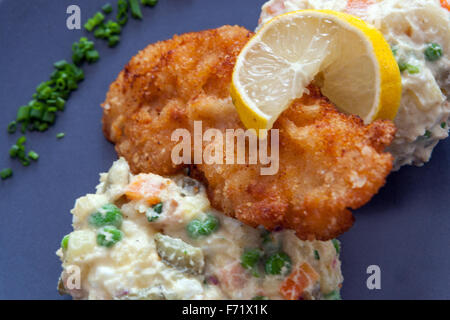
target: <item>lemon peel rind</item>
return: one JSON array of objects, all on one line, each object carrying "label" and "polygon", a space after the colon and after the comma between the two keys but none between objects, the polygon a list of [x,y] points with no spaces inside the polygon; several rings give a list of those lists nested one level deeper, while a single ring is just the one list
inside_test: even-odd
[{"label": "lemon peel rind", "polygon": [[[346,21],[358,31],[363,33],[371,41],[368,43],[372,48],[372,52],[375,55],[379,70],[378,72],[380,84],[380,88],[378,105],[374,112],[370,114],[363,120],[368,123],[377,119],[385,119],[394,120],[398,111],[400,104],[402,90],[401,85],[401,75],[398,68],[389,68],[388,65],[397,65],[395,58],[389,45],[380,31],[356,16],[340,12],[336,12],[331,10],[317,10],[320,12],[331,14],[336,16]],[[378,50],[373,49],[373,43],[377,43]]]}]

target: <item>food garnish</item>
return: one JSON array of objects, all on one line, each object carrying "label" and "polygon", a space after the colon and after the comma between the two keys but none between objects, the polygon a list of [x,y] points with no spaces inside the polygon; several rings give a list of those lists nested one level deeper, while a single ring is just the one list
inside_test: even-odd
[{"label": "food garnish", "polygon": [[142,13],[138,0],[129,0],[130,7],[131,11],[132,17],[136,19],[142,20],[143,16]]},{"label": "food garnish", "polygon": [[128,1],[126,0],[118,0],[117,5],[117,10],[118,12],[116,18],[117,22],[122,26],[124,26],[128,21]]},{"label": "food garnish", "polygon": [[102,6],[102,11],[106,14],[108,14],[112,12],[113,10],[113,8],[111,4],[110,3],[106,3],[106,4]]},{"label": "food garnish", "polygon": [[11,177],[12,177],[13,173],[12,169],[10,168],[5,168],[0,171],[0,176],[2,180],[5,180]]},{"label": "food garnish", "polygon": [[158,2],[158,0],[141,0],[141,3],[146,6],[151,6],[151,7],[155,6]]},{"label": "food garnish", "polygon": [[99,25],[104,21],[105,17],[101,12],[97,12],[96,14],[85,23],[84,27],[87,31],[91,32],[95,27]]},{"label": "food garnish", "polygon": [[[66,60],[61,60],[54,63],[54,71],[51,75],[49,81],[42,82],[36,89],[32,99],[28,104],[23,106],[18,109],[16,119],[8,124],[7,132],[11,134],[15,134],[20,124],[20,129],[22,133],[29,131],[37,131],[44,132],[51,126],[55,124],[58,112],[64,111],[66,103],[70,96],[71,92],[77,90],[79,83],[84,80],[84,72],[80,67],[84,61],[90,63],[94,63],[98,61],[100,57],[99,52],[95,50],[93,41],[89,41],[86,37],[83,37],[72,45],[72,63],[68,63]],[[110,20],[104,24],[105,18],[104,13],[107,14],[111,13],[113,9],[110,3],[106,3],[102,8],[102,12],[99,11],[84,24],[84,28],[89,32],[93,31],[96,38],[107,39],[109,47],[115,47],[120,41],[121,25],[125,24],[128,18],[128,0],[119,0],[117,4],[118,8],[118,22]],[[27,158],[24,150],[15,150],[18,148],[13,146],[10,152],[12,158],[18,158],[25,167],[30,164],[29,159],[36,160],[39,156],[36,152],[29,153]],[[133,17],[142,16],[138,2],[129,0],[132,7],[132,13]],[[142,1],[143,4],[152,6],[156,5],[157,1]],[[59,139],[64,138],[64,133],[59,133],[55,136]]]},{"label": "food garnish", "polygon": [[394,119],[399,106],[401,95],[401,80],[399,71],[391,50],[381,33],[376,29],[355,16],[329,10],[301,10],[284,14],[267,22],[247,44],[238,57],[233,74],[231,92],[234,103],[242,121],[247,128],[262,129],[270,129],[275,121],[294,99],[299,98],[307,91],[306,87],[312,82],[316,83],[324,94],[343,112],[359,115],[367,124],[376,119]]}]

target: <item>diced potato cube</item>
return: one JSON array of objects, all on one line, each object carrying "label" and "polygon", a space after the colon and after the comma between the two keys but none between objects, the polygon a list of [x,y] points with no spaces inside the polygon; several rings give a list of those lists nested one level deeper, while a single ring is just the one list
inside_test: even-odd
[{"label": "diced potato cube", "polygon": [[69,263],[84,255],[91,253],[94,249],[96,245],[96,235],[94,231],[88,230],[78,230],[80,231],[75,231],[70,234],[67,251],[65,255]]},{"label": "diced potato cube", "polygon": [[108,185],[119,185],[124,186],[128,184],[129,182],[129,177],[130,171],[129,166],[125,159],[123,158],[118,159],[120,160],[115,161],[108,173],[107,180]]},{"label": "diced potato cube", "polygon": [[88,194],[84,196],[77,199],[74,207],[71,212],[74,216],[74,224],[79,225],[85,221],[88,216],[96,211],[104,205],[110,202],[107,196],[102,194]]}]

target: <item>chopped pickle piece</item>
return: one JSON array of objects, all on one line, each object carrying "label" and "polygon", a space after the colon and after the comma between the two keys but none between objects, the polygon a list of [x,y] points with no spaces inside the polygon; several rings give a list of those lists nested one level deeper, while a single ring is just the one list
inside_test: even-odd
[{"label": "chopped pickle piece", "polygon": [[191,246],[180,239],[173,238],[169,236],[158,233],[155,237],[156,248],[159,255],[164,262],[169,265],[185,272],[189,272],[195,274],[200,274],[203,272],[204,264],[204,257],[202,249]]}]

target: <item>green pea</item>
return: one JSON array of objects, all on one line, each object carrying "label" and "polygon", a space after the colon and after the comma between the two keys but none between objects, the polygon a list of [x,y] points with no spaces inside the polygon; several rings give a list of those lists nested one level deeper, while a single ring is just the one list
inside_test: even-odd
[{"label": "green pea", "polygon": [[432,62],[437,60],[441,58],[443,54],[443,53],[442,49],[440,45],[436,43],[431,43],[429,44],[428,44],[426,50],[425,48],[424,54],[427,60]]},{"label": "green pea", "polygon": [[400,72],[402,72],[406,70],[409,74],[416,74],[420,72],[420,68],[418,66],[412,65],[404,61],[400,61],[399,60],[398,65]]},{"label": "green pea", "polygon": [[341,300],[340,292],[338,290],[334,290],[329,293],[324,295],[324,299],[327,300]]},{"label": "green pea", "polygon": [[122,240],[123,236],[123,234],[120,230],[113,226],[106,226],[99,229],[99,230],[97,234],[97,244],[101,246],[107,247],[111,247],[121,240]]},{"label": "green pea", "polygon": [[200,220],[196,219],[194,219],[187,225],[186,230],[189,236],[194,239],[200,237],[200,230],[202,229],[203,225],[203,224]]},{"label": "green pea", "polygon": [[61,241],[61,247],[63,250],[67,250],[68,247],[69,237],[71,235],[67,234],[69,235],[65,235]]},{"label": "green pea", "polygon": [[398,65],[400,72],[402,72],[406,70],[407,68],[408,63],[407,65],[407,63],[403,61],[400,61],[399,60]]},{"label": "green pea", "polygon": [[163,205],[160,201],[160,203],[156,204],[147,210],[146,215],[149,222],[153,222],[157,220],[162,212]]},{"label": "green pea", "polygon": [[196,219],[193,220],[187,225],[186,230],[188,234],[191,238],[196,239],[200,237],[201,236],[207,236],[209,235],[218,229],[219,225],[219,220],[214,216],[210,214],[203,221]]},{"label": "green pea", "polygon": [[241,265],[246,269],[252,269],[256,266],[263,254],[263,252],[259,249],[246,249],[241,256]]},{"label": "green pea", "polygon": [[407,63],[406,68],[409,74],[415,74],[420,73],[420,68],[417,66],[409,64],[408,65]]},{"label": "green pea", "polygon": [[102,206],[99,211],[93,214],[89,218],[89,224],[97,228],[105,226],[114,226],[120,229],[121,223],[122,225],[123,218],[122,214],[119,208],[113,204],[107,204]]},{"label": "green pea", "polygon": [[337,255],[341,254],[340,253],[341,248],[340,243],[340,241],[336,239],[332,239],[332,242],[335,248]]},{"label": "green pea", "polygon": [[286,275],[290,273],[291,272],[292,264],[290,257],[285,253],[284,252],[280,252],[272,255],[266,260],[265,267],[265,271],[267,274],[274,275],[279,275],[281,274]]},{"label": "green pea", "polygon": [[201,234],[205,236],[206,236],[217,230],[219,226],[219,220],[214,216],[210,214],[207,217],[203,224],[203,228],[200,231]]}]

